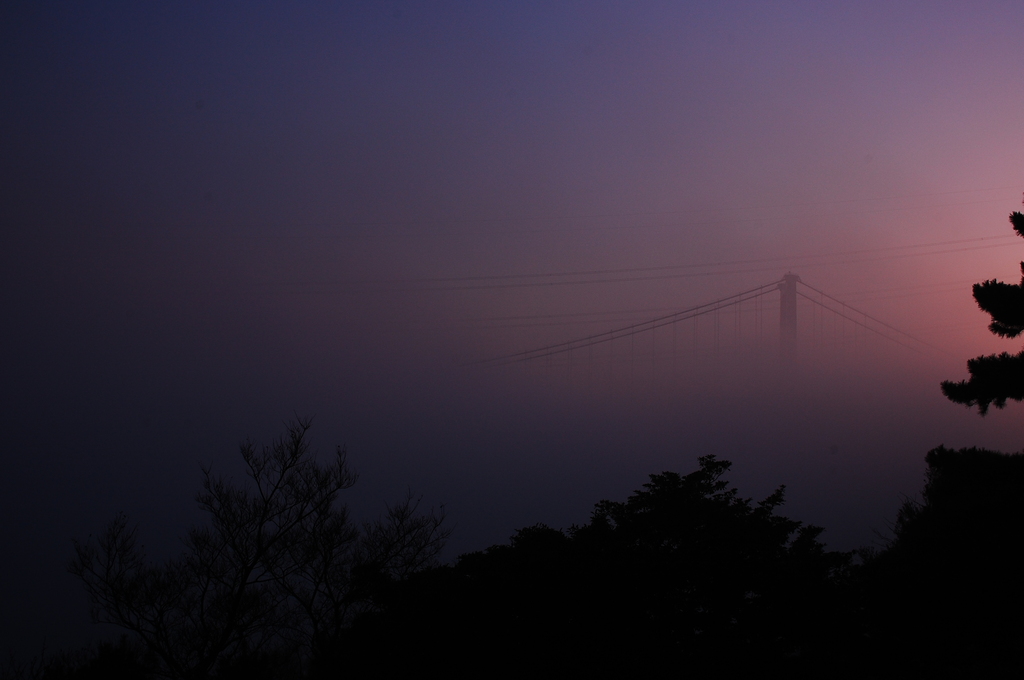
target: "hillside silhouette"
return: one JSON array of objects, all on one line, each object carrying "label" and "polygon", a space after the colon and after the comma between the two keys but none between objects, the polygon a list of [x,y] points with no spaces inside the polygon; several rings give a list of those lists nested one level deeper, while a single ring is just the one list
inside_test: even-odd
[{"label": "hillside silhouette", "polygon": [[[853,631],[849,554],[829,551],[816,539],[821,530],[775,514],[783,499],[783,488],[758,503],[740,497],[724,478],[731,464],[708,455],[695,473],[659,473],[624,502],[601,501],[587,524],[562,531],[541,525],[521,529],[507,544],[461,556],[454,565],[422,572],[405,581],[381,583],[374,597],[378,607],[356,618],[338,657],[363,660],[356,668],[368,677],[390,677],[425,669],[466,674],[501,663],[503,672],[527,674],[540,667],[561,675],[631,676],[675,665],[719,674],[788,669],[794,659],[831,657]],[[453,647],[463,651],[440,657],[430,651]]]},{"label": "hillside silhouette", "polygon": [[1024,457],[980,449],[935,449],[926,454],[926,479],[921,496],[903,503],[884,547],[854,553],[831,551],[818,539],[823,530],[780,515],[784,487],[759,501],[744,498],[726,481],[731,463],[706,455],[691,473],[659,472],[624,501],[599,501],[587,523],[562,530],[540,524],[518,530],[508,543],[461,555],[451,564],[436,563],[437,553],[448,534],[442,515],[419,511],[413,499],[395,505],[377,522],[358,526],[350,521],[336,494],[355,481],[345,466],[343,452],[327,467],[314,462],[305,443],[309,422],[299,422],[268,447],[242,446],[250,471],[249,485],[235,485],[206,473],[199,499],[211,521],[190,531],[182,557],[159,565],[147,561],[123,515],[116,518],[104,535],[77,545],[71,568],[91,595],[95,620],[116,624],[127,632],[119,641],[18,663],[9,660],[2,677],[59,680],[99,678],[381,678],[407,675],[631,677],[673,667],[703,677],[982,677],[1021,671],[1024,591],[1018,570],[1024,554]]}]

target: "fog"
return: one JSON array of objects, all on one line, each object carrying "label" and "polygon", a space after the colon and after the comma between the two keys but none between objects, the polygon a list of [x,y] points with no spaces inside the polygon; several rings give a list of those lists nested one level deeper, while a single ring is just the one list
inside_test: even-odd
[{"label": "fog", "polygon": [[[2,287],[3,512],[2,635],[16,647],[70,644],[93,635],[81,589],[64,570],[73,539],[99,531],[119,509],[132,515],[154,555],[170,554],[195,512],[200,463],[237,476],[240,439],[270,440],[292,417],[315,417],[313,437],[324,454],[343,444],[361,478],[345,500],[365,518],[410,491],[446,511],[455,528],[446,556],[482,548],[538,521],[560,528],[585,521],[596,500],[623,498],[660,470],[690,471],[708,453],[734,462],[731,480],[745,496],[760,498],[785,483],[789,515],[825,527],[828,545],[848,550],[882,540],[900,502],[921,488],[924,454],[935,445],[1020,449],[1019,404],[981,417],[942,398],[939,381],[966,378],[966,358],[1019,347],[990,335],[969,293],[972,282],[1017,279],[1021,249],[1006,221],[1022,191],[1020,9],[1004,4],[931,7],[866,3],[824,9],[813,3],[752,4],[642,3],[623,7],[529,4],[314,3],[298,8],[180,4],[159,10],[126,4],[13,4],[0,20]],[[849,306],[847,321],[800,297],[795,363],[780,360],[779,294],[530,362],[495,359],[644,322],[774,282],[788,272]]]}]

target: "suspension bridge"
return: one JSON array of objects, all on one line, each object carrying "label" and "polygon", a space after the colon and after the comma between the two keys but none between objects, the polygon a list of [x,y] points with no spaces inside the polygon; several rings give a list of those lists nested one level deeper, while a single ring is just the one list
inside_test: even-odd
[{"label": "suspension bridge", "polygon": [[[698,345],[698,325],[702,318],[711,318],[712,336],[711,345],[716,353],[722,345],[721,317],[726,310],[733,313],[733,341],[744,333],[755,344],[764,346],[769,338],[776,338],[782,366],[791,365],[797,360],[801,326],[814,337],[822,338],[831,320],[832,341],[840,342],[851,330],[855,341],[861,336],[871,336],[913,352],[947,354],[943,350],[930,343],[843,301],[805,282],[797,274],[787,273],[780,278],[734,294],[668,314],[604,331],[483,360],[477,363],[488,365],[507,365],[566,357],[571,366],[573,354],[585,350],[592,361],[594,348],[603,345],[610,346],[617,341],[628,340],[632,357],[635,338],[644,335],[653,336],[658,329],[668,328],[672,330],[671,348],[674,354],[677,347],[676,328],[685,322],[692,322],[694,350]],[[771,298],[777,295],[778,308],[777,337],[771,331],[772,322],[768,318],[775,305]],[[811,318],[802,325],[799,321],[798,312],[800,299],[810,308]],[[655,358],[656,352],[652,339],[651,356]]]}]

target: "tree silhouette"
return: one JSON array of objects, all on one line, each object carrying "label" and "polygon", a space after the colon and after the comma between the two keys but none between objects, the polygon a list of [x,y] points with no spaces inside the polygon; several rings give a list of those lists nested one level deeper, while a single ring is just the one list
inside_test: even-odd
[{"label": "tree silhouette", "polygon": [[[162,673],[177,678],[205,678],[254,656],[286,663],[303,649],[316,656],[343,628],[362,603],[352,586],[352,573],[358,569],[404,576],[433,562],[447,537],[443,514],[420,514],[412,497],[390,508],[386,516],[361,528],[353,525],[337,495],[356,481],[340,446],[331,462],[322,466],[313,455],[307,440],[310,420],[290,424],[285,435],[267,447],[245,442],[240,448],[250,483],[238,486],[203,468],[203,486],[195,498],[209,519],[208,524],[192,528],[184,539],[185,553],[160,565],[150,563],[125,515],[119,514],[98,539],[75,543],[76,554],[68,569],[84,583],[97,621],[114,624],[135,634],[159,660]],[[253,675],[236,667],[236,674]]]},{"label": "tree silhouette", "polygon": [[[1024,401],[1024,351],[1012,355],[1006,352],[995,355],[979,356],[966,362],[970,379],[957,382],[945,381],[940,385],[944,395],[952,401],[970,407],[977,406],[980,414],[984,415],[991,404],[1003,409],[1008,399]],[[1024,331],[1024,262],[1021,262],[1022,279],[1020,284],[1008,284],[993,279],[973,285],[973,295],[979,307],[991,316],[990,331],[1002,337],[1016,338]],[[1008,218],[1017,234],[1024,237],[1024,214],[1014,211]]]},{"label": "tree silhouette", "polygon": [[1024,601],[1020,570],[1024,557],[1024,454],[1009,455],[977,448],[955,450],[939,447],[927,453],[926,482],[920,500],[907,500],[899,511],[888,546],[867,562],[868,610],[871,615],[871,634],[878,651],[928,677],[935,673],[942,677],[999,677],[993,670],[1015,670],[1003,677],[1019,677],[1024,668],[1024,623],[1020,616]]},{"label": "tree silhouette", "polygon": [[[379,608],[358,618],[343,641],[348,667],[368,677],[395,677],[403,673],[486,674],[499,663],[502,672],[534,673],[542,667],[549,676],[632,677],[668,667],[683,667],[697,675],[714,672],[716,677],[752,669],[787,668],[850,640],[844,585],[851,555],[827,551],[817,538],[821,530],[775,514],[783,499],[782,488],[758,503],[743,498],[723,479],[731,464],[709,456],[701,458],[699,469],[686,475],[669,472],[655,475],[624,502],[601,501],[587,524],[562,531],[541,525],[520,529],[508,544],[461,556],[455,565],[425,571],[406,581],[386,583],[374,596]],[[438,655],[445,648],[459,649],[458,654]]]}]

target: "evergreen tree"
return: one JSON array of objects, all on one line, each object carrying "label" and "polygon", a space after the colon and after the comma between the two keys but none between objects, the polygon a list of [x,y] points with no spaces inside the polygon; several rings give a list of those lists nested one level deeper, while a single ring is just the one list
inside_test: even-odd
[{"label": "evergreen tree", "polygon": [[[957,382],[945,381],[940,385],[944,395],[952,401],[970,407],[977,406],[980,414],[984,415],[992,403],[998,408],[1003,408],[1008,398],[1018,401],[1024,400],[1024,350],[1016,354],[1003,353],[977,357],[967,362],[970,379]],[[1022,279],[1020,284],[1008,284],[993,279],[973,285],[973,295],[979,307],[991,316],[990,331],[1002,337],[1014,338],[1024,333],[1024,262],[1021,262]],[[1014,211],[1008,218],[1017,234],[1024,237],[1024,214]]]},{"label": "evergreen tree", "polygon": [[[600,501],[587,524],[564,531],[537,524],[519,531],[509,543],[462,555],[454,565],[422,571],[405,580],[383,579],[373,583],[373,607],[361,613],[340,641],[334,671],[322,677],[339,677],[339,668],[361,677],[447,676],[452,677],[659,677],[667,667],[686,677],[797,677],[826,658],[840,663],[857,643],[856,614],[850,582],[851,554],[830,551],[817,539],[822,530],[776,514],[784,499],[782,487],[758,503],[744,498],[724,479],[731,463],[707,456],[699,458],[699,469],[686,475],[668,472],[655,475],[624,502]],[[838,667],[827,677],[847,677]]]}]

